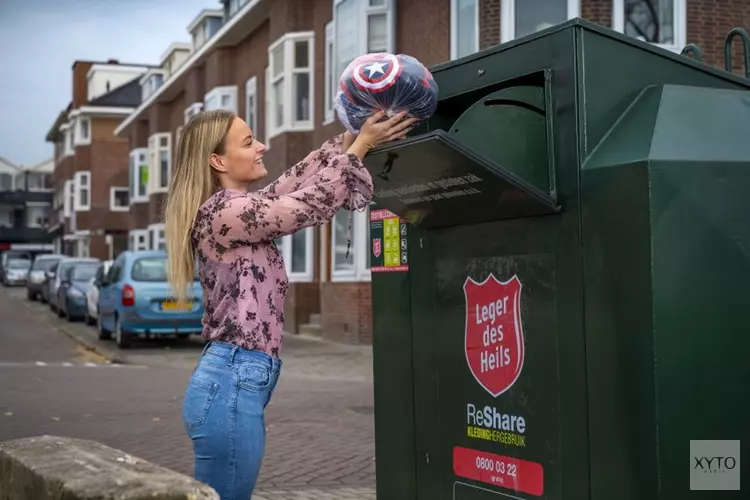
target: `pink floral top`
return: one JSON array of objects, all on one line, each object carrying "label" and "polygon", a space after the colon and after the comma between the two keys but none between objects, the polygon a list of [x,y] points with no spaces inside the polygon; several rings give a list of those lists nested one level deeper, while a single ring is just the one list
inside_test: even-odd
[{"label": "pink floral top", "polygon": [[250,193],[226,189],[219,190],[201,206],[196,217],[191,236],[197,258],[199,275],[204,297],[203,336],[208,339],[231,343],[244,348],[263,351],[274,357],[279,357],[283,342],[284,306],[288,285],[283,259],[274,242],[275,238],[290,234],[307,227],[320,225],[332,219],[339,209],[360,210],[368,206],[372,198],[373,188],[371,177],[358,157],[341,152],[342,136],[336,136],[302,160],[265,188]]}]

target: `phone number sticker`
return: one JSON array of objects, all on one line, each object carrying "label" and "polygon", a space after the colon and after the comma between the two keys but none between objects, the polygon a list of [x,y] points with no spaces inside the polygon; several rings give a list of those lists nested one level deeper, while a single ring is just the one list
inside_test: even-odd
[{"label": "phone number sticker", "polygon": [[542,465],[534,462],[489,453],[456,446],[453,450],[453,468],[456,476],[474,480],[533,495],[542,496],[544,489],[544,475]]}]

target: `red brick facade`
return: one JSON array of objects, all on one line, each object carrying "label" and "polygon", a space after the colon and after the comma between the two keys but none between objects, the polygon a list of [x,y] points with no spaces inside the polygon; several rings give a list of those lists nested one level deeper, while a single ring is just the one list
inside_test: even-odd
[{"label": "red brick facade", "polygon": [[[236,111],[243,119],[246,114],[246,82],[253,76],[257,81],[255,97],[257,120],[256,135],[271,146],[264,159],[270,174],[264,183],[269,182],[315,147],[343,128],[335,118],[326,120],[325,104],[327,36],[326,27],[334,18],[334,0],[266,0],[247,13],[241,8],[241,21],[227,19],[225,29],[216,35],[221,40],[199,55],[190,56],[176,79],[165,78],[167,88],[150,105],[139,111],[117,131],[120,137],[129,139],[129,149],[146,148],[149,136],[159,133],[170,133],[173,159],[178,128],[185,124],[184,111],[194,103],[203,103],[207,93],[216,87],[236,85]],[[316,317],[320,317],[319,331],[327,338],[354,343],[369,343],[371,339],[370,285],[366,277],[353,280],[332,279],[331,244],[331,224],[314,231],[312,269],[307,281],[292,283],[285,311],[288,332],[296,332]],[[313,32],[313,129],[281,133],[268,140],[266,68],[269,64],[269,46],[290,32]],[[431,0],[428,9],[422,0],[398,0],[392,12],[391,50],[415,56],[428,66],[451,59],[452,0]],[[685,6],[685,22],[676,21],[677,28],[685,24],[685,42],[700,45],[706,63],[723,66],[724,39],[732,26],[750,27],[750,3],[743,0],[686,0],[675,0],[677,6]],[[503,12],[512,12],[505,0],[477,0],[477,46],[480,50],[496,45],[503,39],[501,31],[509,20],[502,20]],[[164,193],[151,193],[148,202],[131,204],[129,221],[131,230],[145,230],[151,225],[161,223]],[[615,0],[570,0],[582,17],[607,27],[613,27]],[[734,52],[735,71],[741,71],[743,57],[737,42]]]}]

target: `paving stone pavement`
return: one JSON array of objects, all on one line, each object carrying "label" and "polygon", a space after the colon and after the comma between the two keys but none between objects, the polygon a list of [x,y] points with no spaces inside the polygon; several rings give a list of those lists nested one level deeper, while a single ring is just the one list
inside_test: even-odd
[{"label": "paving stone pavement", "polygon": [[[192,474],[192,450],[182,428],[180,413],[182,393],[202,347],[200,342],[146,341],[124,354],[125,364],[117,367],[99,354],[113,349],[113,343],[98,341],[91,327],[58,319],[44,304],[27,302],[21,290],[0,289],[0,377],[4,382],[0,397],[0,440],[49,433],[93,439],[185,474]],[[310,339],[288,337],[281,378],[267,411],[268,444],[255,499],[322,500],[374,500],[374,456],[371,348],[337,345]],[[106,347],[93,352],[80,340],[92,338]],[[15,353],[19,340],[26,346],[23,356]]]}]

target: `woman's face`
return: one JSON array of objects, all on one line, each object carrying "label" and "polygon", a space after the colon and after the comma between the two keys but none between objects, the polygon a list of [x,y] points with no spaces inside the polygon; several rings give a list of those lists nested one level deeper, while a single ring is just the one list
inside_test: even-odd
[{"label": "woman's face", "polygon": [[224,145],[224,154],[212,156],[212,164],[220,173],[221,185],[226,188],[246,190],[251,182],[266,177],[267,171],[263,163],[263,156],[267,147],[254,137],[253,132],[243,120],[236,117],[225,138]]}]

